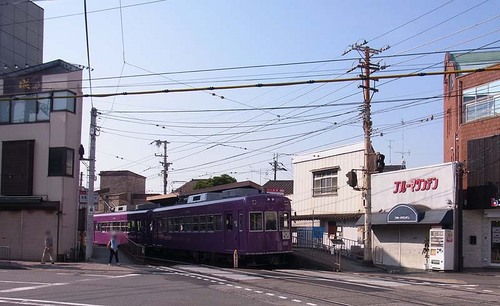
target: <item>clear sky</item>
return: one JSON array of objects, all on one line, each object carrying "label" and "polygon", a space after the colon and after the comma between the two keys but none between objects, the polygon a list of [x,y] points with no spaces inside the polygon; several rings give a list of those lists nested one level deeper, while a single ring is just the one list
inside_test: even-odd
[{"label": "clear sky", "polygon": [[[500,1],[495,0],[345,1],[279,1],[121,0],[88,0],[90,50],[94,93],[125,92],[160,89],[245,84],[300,80],[344,78],[356,76],[360,71],[346,72],[357,63],[358,53],[341,54],[352,44],[366,39],[371,48],[392,47],[375,60],[389,66],[379,75],[443,70],[444,54],[437,51],[500,47]],[[158,153],[160,149],[150,143],[156,139],[168,141],[171,187],[178,187],[184,181],[228,173],[240,180],[250,179],[262,184],[272,177],[269,164],[276,152],[288,171],[278,172],[278,179],[291,179],[293,154],[307,153],[362,141],[362,130],[359,113],[363,98],[358,82],[343,82],[323,85],[318,84],[272,88],[241,89],[209,92],[177,93],[92,99],[100,114],[98,121],[101,131],[97,141],[97,170],[130,170],[147,177],[147,191],[162,192]],[[440,163],[443,159],[442,128],[442,106],[443,76],[382,80],[376,84],[379,91],[373,97],[374,148],[386,155],[386,162],[399,163],[405,151],[408,168]],[[83,4],[76,0],[36,1],[45,11],[44,60],[62,59],[71,63],[87,65]],[[176,73],[180,71],[323,60],[337,61],[309,64],[206,72]],[[87,149],[91,100],[85,99],[82,142]],[[259,107],[291,107],[329,104],[325,107],[254,110]],[[84,82],[84,92],[89,93],[89,83]],[[230,111],[238,108],[251,109],[244,111]],[[164,112],[174,110],[199,112]]]}]

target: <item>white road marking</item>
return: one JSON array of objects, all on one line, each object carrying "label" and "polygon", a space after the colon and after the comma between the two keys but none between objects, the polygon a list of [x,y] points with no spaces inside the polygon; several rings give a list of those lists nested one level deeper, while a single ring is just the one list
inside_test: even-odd
[{"label": "white road marking", "polygon": [[0,283],[5,283],[20,284],[24,284],[39,285],[50,284],[48,283],[34,282],[18,281],[12,281],[0,280]]},{"label": "white road marking", "polygon": [[0,293],[7,293],[23,291],[32,290],[50,287],[54,286],[58,286],[69,285],[69,283],[51,283],[47,284],[35,286],[23,287],[14,288],[10,289],[0,290]]},{"label": "white road marking", "polygon": [[226,286],[230,287],[234,287],[233,286],[232,284],[226,284]]},{"label": "white road marking", "polygon": [[13,304],[32,305],[54,305],[75,306],[99,306],[101,305],[93,304],[76,303],[70,302],[62,302],[50,300],[39,300],[20,298],[16,298],[0,297],[0,302]]},{"label": "white road marking", "polygon": [[246,291],[252,291],[252,289],[250,288],[245,288]]},{"label": "white road marking", "polygon": [[484,292],[487,292],[490,293],[494,291],[490,290],[481,290]]},{"label": "white road marking", "polygon": [[235,288],[239,289],[243,288],[240,286],[235,286]]},{"label": "white road marking", "polygon": [[301,303],[302,303],[302,301],[297,299],[293,299],[292,302]]},{"label": "white road marking", "polygon": [[275,294],[271,293],[266,293],[266,295],[271,296],[275,296]]},{"label": "white road marking", "polygon": [[313,306],[317,306],[317,304],[311,303],[306,303],[306,305]]},{"label": "white road marking", "polygon": [[277,296],[281,299],[289,299],[287,297],[283,296]]},{"label": "white road marking", "polygon": [[261,294],[264,292],[259,290],[254,290],[255,293]]}]

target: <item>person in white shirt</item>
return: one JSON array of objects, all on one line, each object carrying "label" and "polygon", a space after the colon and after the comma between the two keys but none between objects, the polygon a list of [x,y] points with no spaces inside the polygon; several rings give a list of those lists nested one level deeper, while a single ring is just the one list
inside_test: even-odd
[{"label": "person in white shirt", "polygon": [[52,264],[54,264],[53,253],[53,240],[50,231],[47,230],[45,233],[44,247],[42,255],[41,262],[43,264],[45,264],[45,259],[48,254],[50,260]]},{"label": "person in white shirt", "polygon": [[110,251],[109,261],[108,265],[111,265],[113,257],[114,255],[117,265],[120,265],[118,257],[118,239],[116,233],[111,234],[111,238],[108,243],[107,246]]}]

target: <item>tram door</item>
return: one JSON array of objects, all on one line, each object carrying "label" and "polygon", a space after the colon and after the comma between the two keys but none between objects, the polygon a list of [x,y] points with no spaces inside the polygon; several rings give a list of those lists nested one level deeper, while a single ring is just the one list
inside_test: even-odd
[{"label": "tram door", "polygon": [[238,238],[239,232],[237,218],[234,217],[232,211],[226,211],[224,214],[225,223],[224,221],[225,229],[225,248],[227,251],[231,251],[231,252],[237,249],[238,249]]},{"label": "tram door", "polygon": [[244,217],[243,212],[244,211],[240,210],[238,212],[238,242],[237,240],[238,246],[238,250],[241,251],[245,249],[244,230]]}]

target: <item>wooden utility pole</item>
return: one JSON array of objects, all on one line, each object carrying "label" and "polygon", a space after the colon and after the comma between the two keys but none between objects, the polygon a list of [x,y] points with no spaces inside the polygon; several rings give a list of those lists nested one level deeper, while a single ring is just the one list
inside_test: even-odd
[{"label": "wooden utility pole", "polygon": [[357,67],[361,69],[361,77],[363,84],[358,87],[363,89],[364,100],[362,113],[363,117],[364,145],[364,152],[363,187],[363,196],[365,212],[364,229],[364,262],[372,263],[372,242],[371,227],[372,223],[371,200],[371,174],[375,172],[374,154],[371,141],[372,126],[371,115],[371,104],[372,92],[377,92],[379,91],[371,86],[371,81],[377,81],[377,79],[370,77],[372,73],[384,68],[377,64],[371,63],[371,57],[378,54],[383,51],[388,49],[388,47],[380,49],[373,49],[369,47],[366,42],[353,45],[345,54],[352,50],[358,51],[362,58]]},{"label": "wooden utility pole", "polygon": [[165,140],[164,141],[158,140],[156,140],[151,143],[152,144],[154,143],[158,148],[162,145],[164,150],[163,154],[155,154],[156,157],[162,157],[163,161],[159,163],[163,166],[162,175],[163,173],[163,194],[167,194],[168,180],[168,174],[169,166],[173,163],[169,163],[168,160],[167,150],[167,146],[169,142]]},{"label": "wooden utility pole", "polygon": [[88,172],[89,170],[88,181],[87,203],[86,212],[87,210],[86,226],[86,251],[85,255],[87,261],[92,257],[93,251],[93,240],[94,232],[93,215],[95,210],[94,195],[95,171],[95,167],[96,159],[95,161],[96,149],[97,123],[97,116],[98,112],[96,108],[92,108],[91,111],[90,135],[89,150],[89,157],[88,159],[89,163]]}]

